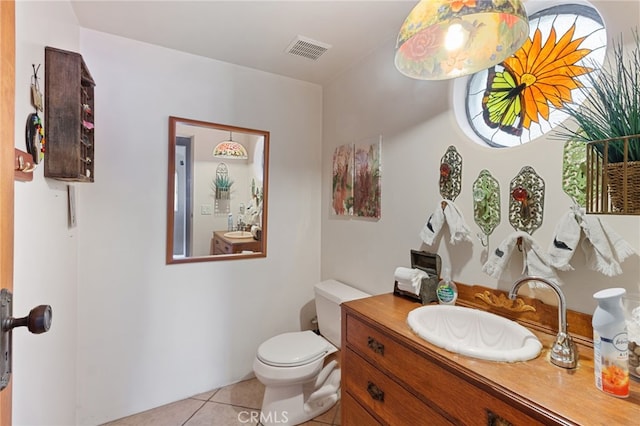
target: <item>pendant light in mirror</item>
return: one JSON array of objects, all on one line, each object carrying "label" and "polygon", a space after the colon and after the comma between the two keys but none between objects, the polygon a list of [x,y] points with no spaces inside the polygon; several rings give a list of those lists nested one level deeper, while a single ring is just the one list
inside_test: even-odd
[{"label": "pendant light in mirror", "polygon": [[213,156],[217,158],[232,159],[247,159],[248,157],[247,151],[243,145],[237,142],[233,141],[232,137],[232,133],[230,131],[230,136],[228,140],[222,141],[216,145],[213,151]]}]

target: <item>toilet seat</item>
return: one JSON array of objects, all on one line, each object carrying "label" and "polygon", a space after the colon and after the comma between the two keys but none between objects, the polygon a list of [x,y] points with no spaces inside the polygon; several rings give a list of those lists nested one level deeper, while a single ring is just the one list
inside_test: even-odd
[{"label": "toilet seat", "polygon": [[292,332],[280,334],[269,339],[260,345],[257,352],[257,356],[259,360],[268,365],[279,367],[293,367],[307,364],[322,358],[334,348],[327,340],[311,331],[305,331],[301,332]]}]

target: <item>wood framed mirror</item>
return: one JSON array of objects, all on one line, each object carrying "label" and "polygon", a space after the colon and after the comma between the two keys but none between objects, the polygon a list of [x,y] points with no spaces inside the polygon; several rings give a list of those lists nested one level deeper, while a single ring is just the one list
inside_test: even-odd
[{"label": "wood framed mirror", "polygon": [[269,144],[270,132],[170,116],[169,122],[166,264],[170,264],[266,257]]}]

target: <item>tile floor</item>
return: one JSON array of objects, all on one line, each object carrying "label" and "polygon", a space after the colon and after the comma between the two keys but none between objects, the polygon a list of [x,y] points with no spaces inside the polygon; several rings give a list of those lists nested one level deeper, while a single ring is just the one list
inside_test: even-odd
[{"label": "tile floor", "polygon": [[[254,378],[198,395],[108,423],[103,426],[217,426],[258,425],[259,413],[265,388],[258,380]],[[340,425],[340,401],[335,406],[320,416],[304,424],[312,426]]]}]

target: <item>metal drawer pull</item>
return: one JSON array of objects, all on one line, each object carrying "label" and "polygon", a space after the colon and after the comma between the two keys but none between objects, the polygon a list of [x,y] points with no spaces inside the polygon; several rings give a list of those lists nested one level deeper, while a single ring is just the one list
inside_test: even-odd
[{"label": "metal drawer pull", "polygon": [[368,380],[367,389],[368,392],[372,398],[373,399],[382,402],[384,402],[384,391],[383,391],[376,385],[372,382]]},{"label": "metal drawer pull", "polygon": [[490,426],[513,426],[513,424],[500,416],[494,413],[489,410],[485,410],[487,411],[487,425]]},{"label": "metal drawer pull", "polygon": [[369,336],[367,345],[372,351],[381,355],[384,356],[384,344],[383,344],[379,342],[375,339],[373,337]]}]

